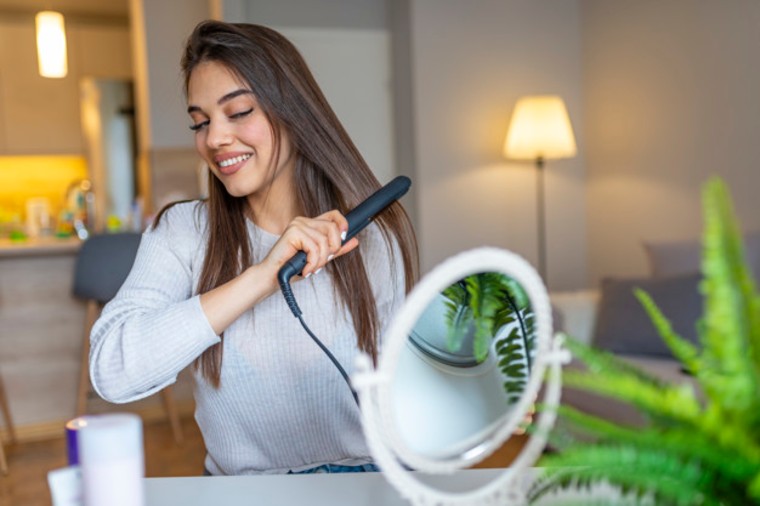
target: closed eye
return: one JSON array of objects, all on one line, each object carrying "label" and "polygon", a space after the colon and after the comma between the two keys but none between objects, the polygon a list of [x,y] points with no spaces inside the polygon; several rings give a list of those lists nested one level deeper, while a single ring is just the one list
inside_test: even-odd
[{"label": "closed eye", "polygon": [[206,120],[189,126],[189,128],[193,131],[198,131],[205,127],[209,124],[210,120]]},{"label": "closed eye", "polygon": [[239,119],[244,117],[252,113],[254,108],[250,108],[250,109],[229,115],[230,119]]}]

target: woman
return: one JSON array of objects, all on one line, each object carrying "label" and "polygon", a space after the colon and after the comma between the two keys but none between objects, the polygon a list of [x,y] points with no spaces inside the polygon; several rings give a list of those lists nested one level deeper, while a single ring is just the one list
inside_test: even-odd
[{"label": "woman", "polygon": [[197,421],[207,446],[206,473],[220,475],[374,469],[361,430],[358,409],[339,372],[299,325],[278,290],[275,273],[300,249],[308,254],[302,277],[294,278],[293,292],[311,329],[349,370],[359,350],[377,357],[378,337],[417,276],[417,246],[408,217],[397,202],[358,236],[341,245],[347,225],[344,215],[380,186],[328,105],[306,65],[294,46],[277,32],[261,26],[206,21],[197,26],[187,42],[182,62],[189,116],[197,150],[210,168],[208,200],[169,205],[144,234],[133,269],[118,295],[106,306],[91,335],[90,375],[98,394],[111,402],[128,402],[147,396],[176,381],[179,371],[192,364]]}]

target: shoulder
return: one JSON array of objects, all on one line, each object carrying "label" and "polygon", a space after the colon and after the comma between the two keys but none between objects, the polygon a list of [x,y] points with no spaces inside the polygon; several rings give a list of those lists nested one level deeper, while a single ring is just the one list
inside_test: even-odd
[{"label": "shoulder", "polygon": [[197,241],[198,236],[205,234],[207,223],[207,211],[205,203],[199,200],[183,202],[172,205],[164,210],[157,223],[153,223],[146,231],[146,234],[154,235],[165,238],[171,242],[183,242],[187,240]]},{"label": "shoulder", "polygon": [[193,200],[186,202],[180,202],[169,206],[160,213],[158,222],[153,222],[146,232],[153,233],[169,234],[173,233],[194,231],[201,232],[205,229],[207,220],[206,204],[200,200]]}]

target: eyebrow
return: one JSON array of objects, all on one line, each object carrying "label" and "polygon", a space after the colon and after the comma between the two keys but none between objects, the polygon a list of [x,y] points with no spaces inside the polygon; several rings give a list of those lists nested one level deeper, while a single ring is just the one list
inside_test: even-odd
[{"label": "eyebrow", "polygon": [[[217,101],[217,105],[221,105],[239,96],[249,94],[254,94],[251,90],[241,88],[226,94]],[[191,105],[187,108],[187,113],[197,112],[201,112],[201,108],[199,106]]]}]

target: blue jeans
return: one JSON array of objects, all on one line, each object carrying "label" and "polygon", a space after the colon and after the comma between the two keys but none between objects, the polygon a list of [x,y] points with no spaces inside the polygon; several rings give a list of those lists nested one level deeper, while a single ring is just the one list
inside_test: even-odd
[{"label": "blue jeans", "polygon": [[[356,466],[347,466],[331,464],[326,464],[320,466],[296,472],[290,471],[286,474],[304,474],[327,473],[341,473],[364,472],[379,472],[379,468],[374,464],[368,464]],[[204,468],[203,476],[213,476],[208,470]]]},{"label": "blue jeans", "polygon": [[366,472],[378,472],[379,468],[374,464],[369,464],[354,466],[350,466],[330,464],[325,464],[316,467],[297,472],[289,471],[288,474],[304,474],[327,473],[343,473]]}]

